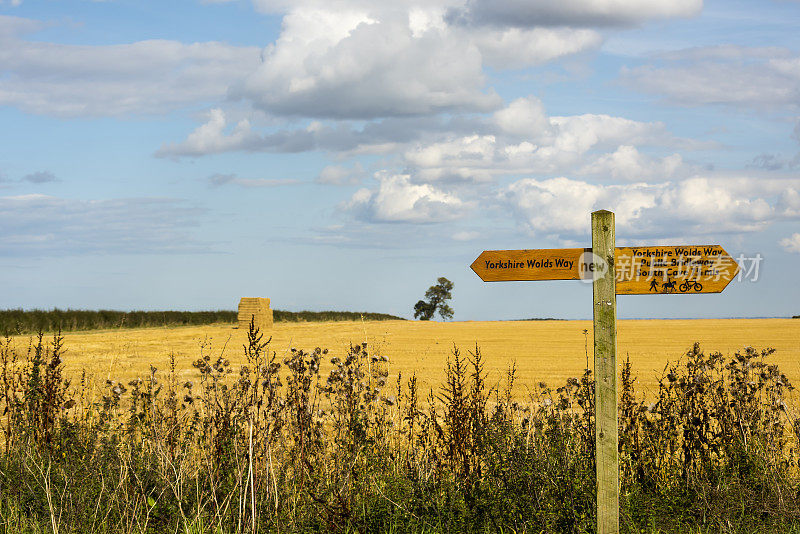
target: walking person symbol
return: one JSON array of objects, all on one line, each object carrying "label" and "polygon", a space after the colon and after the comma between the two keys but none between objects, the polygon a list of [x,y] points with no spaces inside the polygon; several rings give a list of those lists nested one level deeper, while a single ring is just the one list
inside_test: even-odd
[{"label": "walking person symbol", "polygon": [[658,292],[658,282],[656,278],[653,278],[650,285],[650,291]]}]

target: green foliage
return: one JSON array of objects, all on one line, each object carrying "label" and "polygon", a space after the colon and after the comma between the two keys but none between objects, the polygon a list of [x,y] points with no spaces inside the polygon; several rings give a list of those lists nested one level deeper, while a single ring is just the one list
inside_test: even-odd
[{"label": "green foliage", "polygon": [[[11,309],[0,311],[0,332],[10,335],[35,333],[39,331],[48,332],[119,328],[130,328],[201,325],[220,323],[236,324],[238,312],[225,310],[192,312],[186,311],[126,311],[103,310],[96,311],[84,310],[31,310]],[[283,322],[352,321],[363,320],[402,320],[402,318],[386,314],[365,312],[328,311],[314,312],[306,311],[294,312],[273,310],[274,321]]]},{"label": "green foliage", "polygon": [[414,318],[427,321],[431,319],[434,315],[437,309],[430,303],[423,300],[419,300],[414,307]]},{"label": "green foliage", "polygon": [[311,311],[292,312],[280,310],[273,310],[273,316],[274,320],[280,322],[314,322],[337,321],[382,320],[403,320],[403,318],[388,314],[368,312],[326,311],[315,312]]},{"label": "green foliage", "polygon": [[[193,364],[197,376],[177,378],[174,360],[164,373],[152,367],[148,375],[123,384],[115,381],[68,383],[62,373],[64,351],[59,333],[49,342],[39,334],[20,352],[9,338],[0,341],[0,532],[232,533],[237,532],[594,532],[594,382],[590,370],[554,389],[541,382],[523,401],[515,393],[516,370],[512,367],[501,383],[489,384],[479,348],[465,355],[454,346],[442,386],[422,397],[416,378],[389,380],[389,359],[362,342],[335,356],[322,349],[292,349],[279,356],[252,323],[242,353],[246,363],[234,371],[224,352],[204,346]],[[800,507],[797,451],[800,423],[786,401],[792,385],[768,359],[772,351],[748,348],[730,357],[705,353],[695,344],[680,361],[666,367],[653,403],[637,397],[629,362],[623,368],[620,408],[621,524],[624,532],[800,532]],[[329,372],[320,371],[327,359]]]},{"label": "green foliage", "polygon": [[431,287],[425,292],[425,298],[429,300],[419,300],[414,307],[414,318],[418,318],[422,320],[429,320],[438,312],[440,316],[443,320],[451,319],[454,312],[447,302],[452,296],[453,283],[446,278],[441,277],[437,279],[437,284]]}]

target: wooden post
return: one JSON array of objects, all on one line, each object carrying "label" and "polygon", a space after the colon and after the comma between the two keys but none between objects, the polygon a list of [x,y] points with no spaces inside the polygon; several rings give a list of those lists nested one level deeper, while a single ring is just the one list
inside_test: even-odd
[{"label": "wooden post", "polygon": [[[619,477],[616,344],[616,293],[630,295],[680,293],[685,294],[717,293],[723,291],[740,270],[736,262],[720,245],[654,246],[615,249],[615,218],[612,212],[601,210],[592,213],[592,249],[578,249],[487,250],[481,253],[471,265],[472,270],[485,282],[553,280],[578,280],[588,278],[587,271],[592,273],[593,287],[596,469],[597,489],[597,532],[601,534],[619,534]],[[678,266],[673,262],[682,257]]]},{"label": "wooden post", "polygon": [[617,534],[619,530],[619,475],[616,368],[616,303],[615,248],[615,222],[614,213],[604,210],[592,212],[592,249],[595,262],[605,261],[606,269],[599,271],[595,267],[593,281],[593,316],[594,338],[596,471],[597,481],[597,534]]}]

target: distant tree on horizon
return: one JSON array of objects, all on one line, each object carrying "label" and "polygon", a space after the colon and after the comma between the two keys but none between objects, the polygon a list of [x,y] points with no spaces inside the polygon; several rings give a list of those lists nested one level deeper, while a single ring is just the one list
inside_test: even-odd
[{"label": "distant tree on horizon", "polygon": [[447,304],[447,300],[452,299],[452,290],[455,284],[444,277],[439,277],[436,285],[431,286],[425,293],[426,300],[419,300],[414,307],[414,318],[426,321],[432,319],[435,313],[439,313],[440,317],[444,320],[452,319],[454,312],[452,308]]}]

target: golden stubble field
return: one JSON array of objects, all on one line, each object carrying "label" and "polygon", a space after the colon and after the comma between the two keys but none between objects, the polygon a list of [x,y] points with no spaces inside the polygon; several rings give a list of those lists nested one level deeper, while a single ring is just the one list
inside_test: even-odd
[{"label": "golden stubble field", "polygon": [[[572,376],[579,376],[586,363],[585,343],[588,339],[590,366],[592,355],[592,321],[436,322],[400,321],[366,322],[276,323],[272,332],[271,350],[276,351],[279,362],[291,347],[306,349],[329,348],[330,356],[343,354],[350,343],[368,342],[369,348],[389,357],[391,375],[396,378],[399,371],[405,379],[416,373],[425,391],[442,383],[446,361],[455,344],[465,355],[479,345],[491,383],[501,382],[508,367],[515,362],[518,376],[516,395],[521,396],[540,381],[556,387]],[[623,320],[618,323],[618,350],[620,362],[629,354],[635,372],[639,391],[651,390],[668,360],[676,360],[697,340],[705,350],[732,354],[748,345],[758,348],[772,347],[778,350],[771,358],[794,383],[800,386],[800,319],[726,319],[722,320]],[[180,379],[189,379],[197,374],[191,363],[203,353],[229,358],[234,367],[243,361],[244,332],[231,325],[210,325],[201,327],[126,329],[65,333],[65,365],[68,376],[77,377],[84,368],[97,380],[124,380],[147,375],[151,364],[163,372],[167,371],[170,353],[174,354]],[[28,337],[19,336],[14,343],[22,350],[28,342]]]}]

